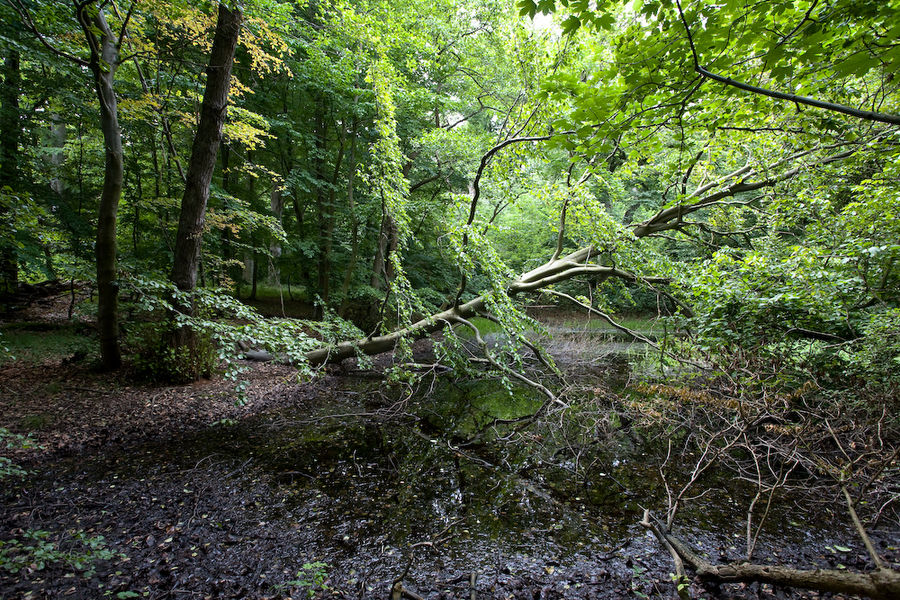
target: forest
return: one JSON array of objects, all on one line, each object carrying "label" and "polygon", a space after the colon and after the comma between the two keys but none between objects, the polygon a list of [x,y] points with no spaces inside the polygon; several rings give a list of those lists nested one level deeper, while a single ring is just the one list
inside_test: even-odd
[{"label": "forest", "polygon": [[900,0],[281,0],[0,0],[0,598],[765,598],[900,598]]}]

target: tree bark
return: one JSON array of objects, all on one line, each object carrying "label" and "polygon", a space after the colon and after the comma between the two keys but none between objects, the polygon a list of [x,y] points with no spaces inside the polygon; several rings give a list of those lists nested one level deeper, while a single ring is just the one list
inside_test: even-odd
[{"label": "tree bark", "polygon": [[[181,206],[171,279],[181,291],[191,291],[196,287],[200,261],[201,246],[211,182],[223,133],[234,55],[241,28],[242,14],[238,9],[231,11],[221,2],[218,9],[217,23],[207,71],[207,79],[197,131],[194,138]],[[176,349],[190,363],[183,366],[183,373],[194,380],[204,375],[207,366],[203,357],[198,353],[196,331],[183,326],[175,329],[172,342]],[[181,302],[174,302],[176,308],[180,313],[193,315],[194,307]]]},{"label": "tree bark", "polygon": [[[7,186],[16,192],[19,182],[19,139],[21,134],[19,100],[21,92],[20,56],[17,50],[11,47],[4,61],[3,70],[3,82],[0,88],[0,191]],[[0,292],[0,296],[14,293],[18,286],[17,256],[13,239],[0,241]],[[0,225],[6,227],[10,208],[5,201],[0,204]],[[13,231],[11,226],[6,233]]]},{"label": "tree bark", "polygon": [[330,180],[330,191],[326,190],[325,160],[328,133],[327,108],[323,99],[318,105],[316,120],[316,158],[315,175],[318,182],[318,189],[316,193],[316,203],[319,228],[318,247],[317,290],[322,303],[316,305],[315,318],[320,320],[324,313],[324,308],[330,301],[333,237],[335,222],[335,187],[339,176],[344,154],[344,138],[342,130],[338,132],[339,148],[335,161],[333,174]]},{"label": "tree bark", "polygon": [[[271,257],[271,261],[268,266],[268,281],[271,285],[280,286],[280,270],[278,264],[278,260],[282,253],[281,243],[277,239],[273,238],[269,244],[269,249]],[[270,193],[270,207],[272,214],[280,226],[282,223],[284,204],[284,199],[282,193],[282,189],[276,180]]]},{"label": "tree bark", "polygon": [[98,9],[96,15],[91,16],[88,9],[89,3],[79,7],[77,17],[91,48],[90,69],[93,75],[100,106],[100,123],[104,139],[105,155],[105,172],[99,207],[95,250],[96,261],[98,304],[97,320],[100,338],[101,363],[105,369],[117,369],[121,364],[121,355],[119,345],[117,263],[117,244],[116,231],[118,206],[122,193],[124,174],[122,139],[117,110],[117,99],[114,87],[115,74],[119,64],[117,41],[108,24],[102,9]]},{"label": "tree bark", "polygon": [[[344,316],[348,307],[348,295],[359,256],[359,228],[360,224],[355,205],[354,188],[356,165],[356,143],[358,131],[358,121],[355,115],[352,122],[350,137],[351,135],[349,153],[347,197],[348,209],[351,221],[351,252],[345,272],[341,288],[342,303],[340,309],[340,314]],[[354,98],[354,107],[356,104],[356,98]]]},{"label": "tree bark", "polygon": [[223,4],[219,4],[217,23],[207,73],[207,79],[198,127],[194,140],[181,208],[171,280],[183,291],[193,290],[196,286],[205,214],[210,192],[210,186],[220,144],[226,112],[234,54],[241,27],[242,15],[240,10],[231,11]]},{"label": "tree bark", "polygon": [[258,254],[255,250],[252,254],[251,285],[251,289],[250,294],[248,300],[257,300],[257,287],[259,270],[258,267],[259,260],[258,259]]},{"label": "tree bark", "polygon": [[382,220],[373,265],[373,271],[370,282],[371,287],[380,290],[386,289],[393,276],[393,267],[390,261],[390,254],[397,250],[399,235],[396,223],[392,217],[385,213]]}]

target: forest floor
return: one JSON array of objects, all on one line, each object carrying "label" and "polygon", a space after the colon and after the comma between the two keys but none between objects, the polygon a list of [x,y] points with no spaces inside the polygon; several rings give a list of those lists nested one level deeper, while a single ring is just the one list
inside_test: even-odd
[{"label": "forest floor", "polygon": [[[602,512],[586,511],[581,498],[555,499],[530,488],[515,492],[516,502],[478,507],[474,499],[500,496],[484,457],[473,457],[419,427],[407,404],[398,405],[370,373],[332,371],[312,381],[299,382],[291,368],[268,363],[248,364],[246,403],[237,405],[231,382],[219,379],[178,386],[134,383],[125,372],[114,375],[94,372],[76,352],[63,356],[31,356],[0,364],[0,426],[33,437],[34,448],[0,451],[27,470],[27,476],[5,478],[0,493],[0,598],[389,598],[393,580],[404,575],[406,589],[427,598],[601,598],[672,597],[671,561],[637,525],[637,508],[621,511],[626,521],[603,520]],[[867,560],[861,551],[835,553],[836,537],[819,537],[768,547],[766,559],[803,565],[814,563],[864,569]],[[700,596],[722,598],[819,598],[817,594],[754,584],[695,589]],[[732,543],[727,532],[696,533],[694,544],[725,559]]]}]

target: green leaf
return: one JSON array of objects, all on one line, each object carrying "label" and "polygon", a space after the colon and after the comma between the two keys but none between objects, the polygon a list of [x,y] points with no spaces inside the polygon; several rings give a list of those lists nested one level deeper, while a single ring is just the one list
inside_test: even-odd
[{"label": "green leaf", "polygon": [[579,18],[573,15],[568,17],[562,22],[561,27],[564,34],[571,34],[578,30],[581,26],[581,22]]}]

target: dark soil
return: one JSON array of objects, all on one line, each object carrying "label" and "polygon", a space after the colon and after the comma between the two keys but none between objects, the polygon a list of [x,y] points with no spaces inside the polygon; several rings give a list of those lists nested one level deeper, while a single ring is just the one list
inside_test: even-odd
[{"label": "dark soil", "polygon": [[[372,375],[335,371],[312,382],[299,382],[290,368],[273,364],[249,364],[247,402],[238,406],[230,383],[219,379],[181,386],[134,384],[126,374],[97,374],[87,366],[64,358],[35,363],[12,362],[0,367],[0,427],[32,435],[39,448],[3,452],[29,471],[26,478],[6,478],[0,490],[0,543],[22,538],[30,531],[45,531],[56,549],[71,556],[30,563],[16,573],[0,570],[0,598],[391,598],[391,586],[401,575],[406,589],[427,598],[600,598],[673,597],[671,560],[638,524],[640,494],[602,493],[611,503],[587,505],[582,498],[552,492],[544,475],[509,474],[501,458],[473,446],[462,450],[427,427],[409,401],[401,402]],[[805,521],[764,537],[757,560],[808,566],[867,568],[866,555],[845,528],[822,532]],[[681,531],[696,547],[717,561],[739,559],[741,523]],[[692,585],[701,598],[819,598],[818,594],[754,585],[735,585],[715,589]],[[79,566],[75,557],[88,551],[82,538],[98,536],[112,556]],[[876,542],[890,561],[899,559],[891,532],[875,532]],[[712,498],[704,511],[714,513],[726,502]],[[635,490],[651,491],[649,480],[634,483]],[[617,478],[641,465],[618,466]],[[778,540],[791,529],[793,541]]]},{"label": "dark soil", "polygon": [[[0,595],[5,598],[102,598],[132,592],[148,598],[259,598],[302,597],[313,588],[284,583],[312,581],[313,568],[303,570],[306,564],[323,562],[329,590],[316,590],[316,596],[388,598],[392,581],[410,565],[404,581],[407,588],[429,598],[469,597],[472,573],[476,574],[475,591],[480,598],[617,598],[671,595],[669,560],[635,524],[617,541],[586,538],[579,543],[560,542],[551,534],[556,521],[507,523],[508,533],[491,536],[474,529],[484,513],[474,510],[458,524],[409,522],[405,548],[392,533],[403,524],[402,510],[418,496],[399,478],[409,474],[396,446],[379,448],[398,464],[381,488],[352,489],[354,478],[365,480],[363,470],[382,468],[377,447],[369,457],[272,455],[273,449],[291,445],[282,432],[287,415],[313,415],[325,404],[331,414],[368,412],[363,436],[398,426],[384,411],[386,399],[373,392],[360,404],[358,379],[331,375],[313,383],[297,384],[290,369],[267,364],[252,366],[248,404],[236,407],[227,383],[218,381],[173,387],[139,386],[69,365],[11,366],[4,369],[0,423],[20,431],[30,415],[45,415],[34,436],[43,448],[15,456],[32,472],[25,481],[5,480],[0,511],[0,538],[9,539],[29,530],[45,530],[61,550],[80,550],[75,531],[102,537],[119,556],[98,562],[89,572],[59,561],[0,575]],[[756,586],[733,586],[703,593],[717,597],[812,597],[816,595]],[[781,561],[827,560],[817,539],[812,548],[774,549]],[[728,537],[699,535],[693,541],[715,553],[727,554]],[[571,506],[556,515],[561,530],[571,524]],[[865,565],[864,557],[853,554],[841,558],[850,567]],[[424,499],[429,497],[427,479],[415,483]],[[335,429],[322,426],[326,438]]]}]

